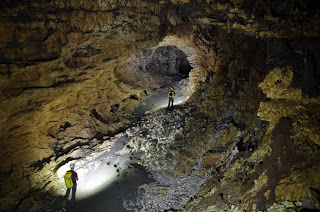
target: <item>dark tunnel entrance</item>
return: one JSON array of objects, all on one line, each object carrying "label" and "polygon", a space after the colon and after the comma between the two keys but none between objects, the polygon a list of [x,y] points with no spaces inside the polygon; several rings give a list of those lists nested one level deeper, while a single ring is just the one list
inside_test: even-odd
[{"label": "dark tunnel entrance", "polygon": [[[145,66],[145,71],[151,73],[159,75],[176,76],[177,80],[189,77],[189,73],[192,69],[191,65],[187,58],[187,55],[182,51],[175,46],[163,46],[155,49],[153,53],[148,58],[147,62]],[[146,54],[150,54],[148,49],[145,53]]]}]

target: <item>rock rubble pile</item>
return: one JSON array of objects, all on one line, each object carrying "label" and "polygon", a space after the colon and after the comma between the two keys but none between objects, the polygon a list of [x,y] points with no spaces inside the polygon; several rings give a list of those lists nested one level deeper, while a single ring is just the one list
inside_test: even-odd
[{"label": "rock rubble pile", "polygon": [[126,130],[126,132],[130,138],[128,145],[128,149],[131,153],[140,155],[140,159],[139,163],[147,170],[155,181],[149,184],[140,185],[138,192],[138,197],[134,200],[126,202],[126,208],[138,211],[162,211],[172,209],[182,209],[185,204],[195,195],[205,180],[206,179],[193,174],[187,175],[177,175],[175,171],[177,164],[177,152],[179,152],[179,146],[184,144],[184,134],[183,129],[187,121],[187,115],[192,109],[191,107],[181,106],[177,106],[172,110],[160,109],[147,114],[136,126]]}]

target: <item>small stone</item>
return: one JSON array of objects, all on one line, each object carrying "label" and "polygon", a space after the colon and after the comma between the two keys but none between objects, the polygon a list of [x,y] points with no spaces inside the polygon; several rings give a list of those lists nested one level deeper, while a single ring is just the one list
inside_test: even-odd
[{"label": "small stone", "polygon": [[205,167],[209,167],[211,166],[220,160],[221,156],[220,154],[216,154],[211,153],[204,155],[202,158],[202,165]]}]

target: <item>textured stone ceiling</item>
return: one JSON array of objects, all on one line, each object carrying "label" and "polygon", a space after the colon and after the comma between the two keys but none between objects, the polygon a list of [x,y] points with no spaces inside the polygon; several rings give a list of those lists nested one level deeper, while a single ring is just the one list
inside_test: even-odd
[{"label": "textured stone ceiling", "polygon": [[[181,108],[188,116],[181,127],[184,133],[178,132],[172,136],[169,147],[180,151],[169,152],[176,164],[172,169],[172,176],[189,175],[206,178],[205,182],[183,207],[187,211],[249,210],[278,209],[282,207],[279,202],[285,202],[287,208],[310,208],[319,209],[320,172],[316,162],[319,157],[320,103],[319,38],[320,29],[319,2],[310,0],[281,1],[241,0],[174,0],[158,1],[154,0],[56,1],[19,1],[5,0],[0,3],[0,109],[0,158],[2,162],[0,166],[0,200],[1,210],[22,210],[44,206],[34,197],[36,192],[45,192],[55,195],[61,191],[57,171],[67,163],[88,156],[97,157],[96,149],[103,148],[108,149],[116,140],[113,136],[124,131],[132,125],[133,112],[145,101],[161,89],[166,89],[174,83],[178,83],[180,92],[190,96],[188,103],[193,110]],[[143,163],[148,167],[158,147],[148,143]],[[179,84],[184,75],[176,75],[181,68],[188,71],[188,78]],[[154,158],[164,160],[164,156],[160,154]],[[194,171],[195,164],[203,164]]]}]

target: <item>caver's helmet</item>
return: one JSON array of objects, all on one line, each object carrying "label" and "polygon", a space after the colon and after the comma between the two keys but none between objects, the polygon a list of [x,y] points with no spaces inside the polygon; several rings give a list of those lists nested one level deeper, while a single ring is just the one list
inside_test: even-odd
[{"label": "caver's helmet", "polygon": [[173,88],[175,87],[171,87],[171,90],[175,89]]},{"label": "caver's helmet", "polygon": [[75,165],[74,163],[71,163],[70,166],[71,169],[74,169]]}]

